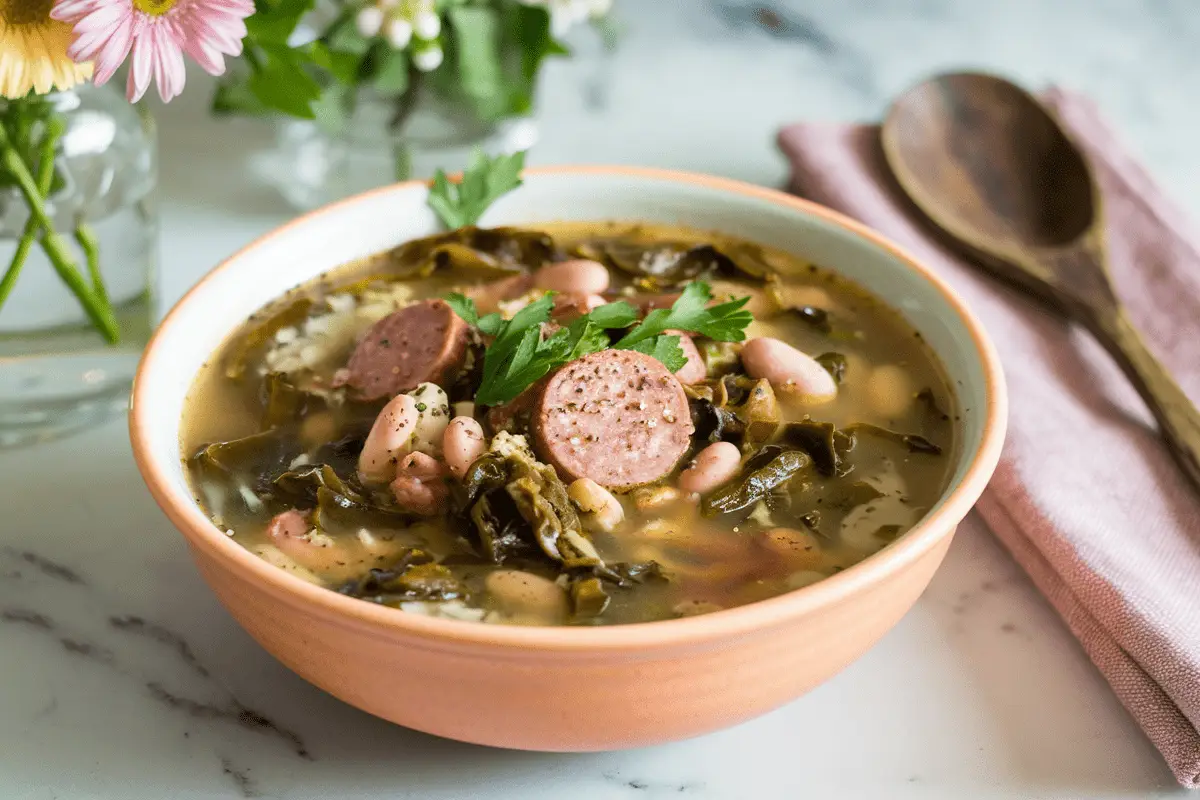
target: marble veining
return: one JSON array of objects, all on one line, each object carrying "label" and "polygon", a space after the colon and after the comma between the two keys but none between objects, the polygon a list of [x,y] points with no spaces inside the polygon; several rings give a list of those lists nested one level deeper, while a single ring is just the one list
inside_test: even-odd
[{"label": "marble veining", "polygon": [[[787,707],[736,728],[672,745],[628,752],[568,755],[500,751],[436,739],[368,717],[298,679],[264,652],[225,614],[199,577],[180,538],[147,495],[132,463],[123,423],[117,421],[69,440],[0,454],[0,793],[3,800],[217,798],[492,800],[695,798],[1163,798],[1180,796],[1165,767],[1048,606],[976,519],[969,517],[929,589],[895,631],[844,673]],[[1053,80],[1093,93],[1134,150],[1194,217],[1200,214],[1200,172],[1192,132],[1200,128],[1199,6],[1192,0],[1015,0],[1005,3],[964,3],[951,0],[617,0],[623,23],[615,53],[584,36],[572,43],[578,58],[550,64],[540,94],[541,139],[530,160],[536,164],[588,161],[693,169],[773,186],[783,184],[785,166],[771,144],[778,126],[799,118],[845,120],[877,118],[891,95],[930,71],[967,66],[1001,70],[1034,86]],[[169,109],[160,109],[164,299],[172,301],[219,260],[291,215],[248,166],[271,139],[264,123],[216,121],[207,114],[209,79],[192,73],[188,89]]]},{"label": "marble veining", "polygon": [[[35,635],[52,639],[70,656],[142,685],[148,698],[196,722],[228,724],[278,740],[300,760],[312,761],[313,757],[300,736],[239,699],[209,671],[183,636],[160,624],[136,615],[112,614],[103,618],[103,628],[89,633],[40,611],[2,601],[0,605],[0,626],[22,628]],[[62,590],[75,592],[74,603],[90,603],[89,582],[77,570],[32,551],[5,546],[0,551],[0,582],[42,581],[63,586]],[[216,689],[217,699],[197,699],[167,684],[170,677],[148,676],[137,663],[119,656],[127,650],[119,641],[124,636],[143,638],[164,648],[174,655],[175,668],[193,674]],[[221,771],[231,776],[245,797],[259,797],[246,768],[235,769],[230,758],[220,757]],[[38,719],[49,716],[58,711],[58,698],[52,696],[45,707],[37,712]],[[24,572],[13,564],[30,567]]]}]

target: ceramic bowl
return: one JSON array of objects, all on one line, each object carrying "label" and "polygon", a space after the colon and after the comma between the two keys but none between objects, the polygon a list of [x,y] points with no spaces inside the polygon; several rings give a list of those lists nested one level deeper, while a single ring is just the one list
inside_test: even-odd
[{"label": "ceramic bowl", "polygon": [[134,455],[152,495],[187,540],[199,570],[229,612],[262,646],[300,676],[352,705],[401,725],[453,739],[504,747],[552,751],[592,751],[656,744],[709,732],[755,717],[799,697],[861,656],[911,608],[944,557],[957,525],[979,497],[997,462],[1005,427],[1006,397],[999,361],[979,322],[946,283],[880,235],[835,212],[775,191],[706,176],[617,167],[571,167],[529,170],[524,186],[491,206],[481,225],[532,225],[549,220],[647,220],[720,230],[785,250],[841,273],[887,299],[920,332],[942,360],[957,389],[961,415],[957,461],[948,490],[918,525],[877,554],[817,584],[766,601],[693,618],[618,626],[529,628],[428,618],[345,597],[292,576],[249,553],[212,524],[194,499],[181,464],[179,425],[186,394],[196,372],[227,335],[261,305],[327,269],[439,230],[426,202],[427,185],[415,182],[384,188],[313,212],[255,242],[212,271],[177,304],[162,323],[144,355],[135,383],[130,421]]}]

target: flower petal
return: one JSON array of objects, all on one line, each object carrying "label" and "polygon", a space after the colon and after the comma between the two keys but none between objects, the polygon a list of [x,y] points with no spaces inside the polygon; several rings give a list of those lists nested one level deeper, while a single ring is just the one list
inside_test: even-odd
[{"label": "flower petal", "polygon": [[130,102],[137,102],[145,93],[151,83],[154,43],[153,26],[148,26],[132,43],[132,58],[127,83],[127,96]]},{"label": "flower petal", "polygon": [[[50,14],[52,19],[65,22],[74,22],[90,14],[112,0],[59,0],[53,7]],[[122,5],[132,6],[124,0],[117,0]]]},{"label": "flower petal", "polygon": [[74,31],[78,35],[104,28],[109,28],[124,18],[132,15],[132,10],[119,3],[114,3],[100,8],[74,22]]},{"label": "flower petal", "polygon": [[154,65],[155,76],[160,97],[165,102],[169,102],[181,93],[185,83],[186,75],[183,56],[176,33],[168,22],[155,26],[156,43]]},{"label": "flower petal", "polygon": [[125,24],[121,25],[113,31],[110,38],[93,58],[95,67],[94,84],[99,85],[105,85],[129,55],[132,43],[132,35],[133,27],[131,19],[127,19]]},{"label": "flower petal", "polygon": [[222,75],[226,71],[222,52],[210,42],[201,37],[188,37],[185,41],[183,47],[185,52],[207,73],[214,76]]}]

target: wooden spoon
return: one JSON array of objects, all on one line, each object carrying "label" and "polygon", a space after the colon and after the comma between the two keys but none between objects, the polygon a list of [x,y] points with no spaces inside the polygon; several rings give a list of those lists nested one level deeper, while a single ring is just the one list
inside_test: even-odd
[{"label": "wooden spoon", "polygon": [[1148,348],[1128,318],[1109,281],[1100,207],[1101,199],[1087,161],[1048,112],[1034,97],[1010,82],[990,75],[965,73],[940,76],[911,88],[892,105],[882,129],[882,143],[886,159],[902,188],[922,212],[962,250],[990,272],[1049,304],[1088,328],[1116,360],[1151,410],[1169,447],[1184,472],[1200,489],[1200,413]]}]

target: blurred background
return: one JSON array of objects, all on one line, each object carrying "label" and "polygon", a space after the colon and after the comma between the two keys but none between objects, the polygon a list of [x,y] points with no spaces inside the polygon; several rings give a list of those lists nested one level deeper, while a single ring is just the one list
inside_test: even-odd
[{"label": "blurred background", "polygon": [[[62,629],[6,626],[0,648],[0,797],[141,797],[127,787],[149,787],[145,797],[352,796],[468,797],[503,786],[522,798],[558,797],[567,781],[584,788],[587,797],[744,796],[749,775],[797,798],[815,787],[859,797],[920,796],[939,787],[947,797],[1174,797],[1171,775],[1051,608],[988,533],[963,531],[930,589],[893,635],[830,685],[758,722],[694,741],[646,751],[577,757],[499,752],[437,740],[371,719],[300,681],[254,644],[223,612],[197,576],[183,544],[146,493],[130,457],[123,414],[66,440],[0,452],[0,600],[39,609]],[[548,59],[539,76],[530,117],[512,136],[531,145],[528,164],[611,163],[693,170],[778,188],[787,180],[787,163],[774,145],[779,128],[796,121],[877,121],[900,91],[937,71],[993,70],[1036,90],[1055,83],[1089,94],[1136,156],[1193,219],[1200,218],[1200,164],[1195,144],[1200,124],[1200,3],[1187,0],[614,0],[606,32],[580,23],[564,37],[573,57]],[[156,120],[159,141],[157,279],[160,313],[224,258],[298,213],[280,190],[316,163],[279,143],[288,140],[279,120],[213,116],[210,108],[217,81],[189,64],[187,89],[166,106],[151,92],[143,103]],[[247,697],[305,738],[321,760],[305,762],[263,732],[204,721],[202,711],[166,703],[145,688],[152,683],[190,692],[189,697]],[[135,614],[178,631],[220,682],[183,670],[171,639],[126,636],[109,622]],[[84,576],[80,585],[53,573],[60,562]],[[42,275],[59,292],[50,270],[30,265],[24,284]],[[80,642],[100,643],[89,657],[70,650]],[[34,578],[25,584],[3,580],[19,572]]]}]

